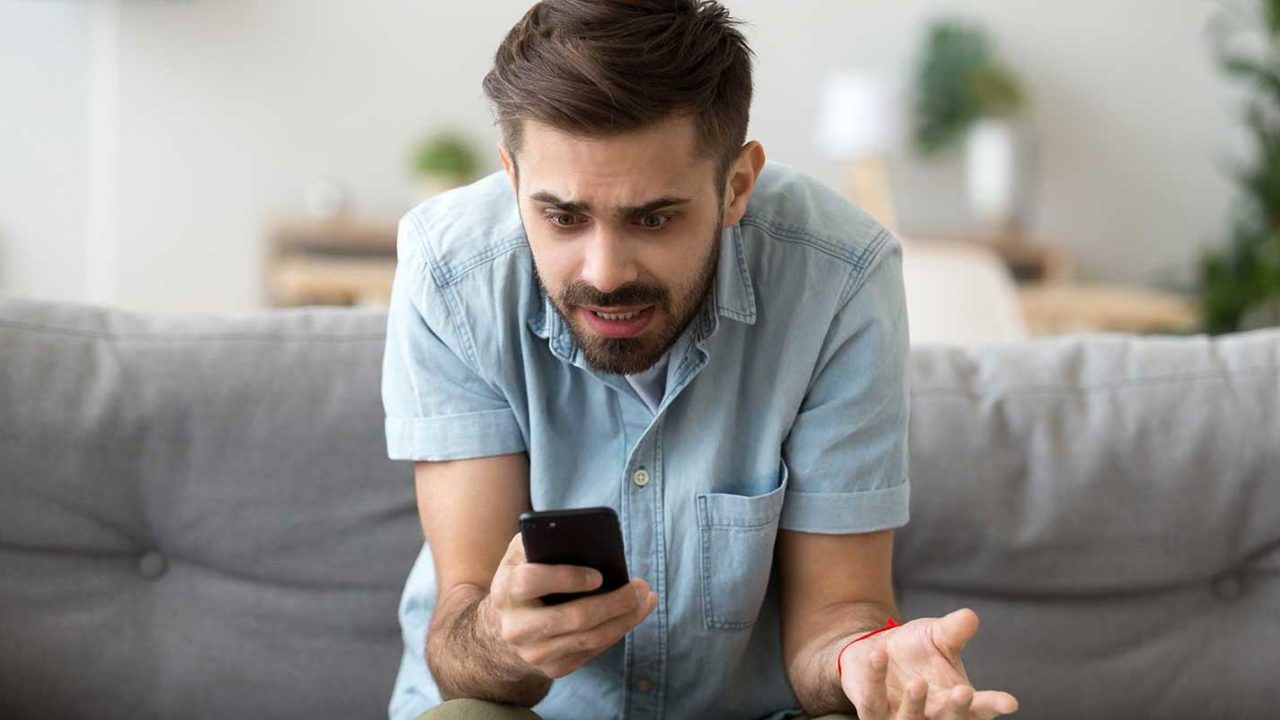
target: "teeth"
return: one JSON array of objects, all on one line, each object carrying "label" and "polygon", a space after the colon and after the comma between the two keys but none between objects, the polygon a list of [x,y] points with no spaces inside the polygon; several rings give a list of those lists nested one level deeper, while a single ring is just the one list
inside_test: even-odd
[{"label": "teeth", "polygon": [[620,314],[611,314],[598,312],[594,312],[597,316],[607,320],[616,321],[632,319],[641,313],[637,311],[635,312]]}]

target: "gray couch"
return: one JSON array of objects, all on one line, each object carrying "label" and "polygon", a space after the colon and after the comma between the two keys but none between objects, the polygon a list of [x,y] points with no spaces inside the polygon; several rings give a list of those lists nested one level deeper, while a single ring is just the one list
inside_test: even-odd
[{"label": "gray couch", "polygon": [[[218,316],[149,316],[71,306],[0,300],[0,718],[176,718],[383,718],[402,647],[395,613],[401,586],[421,543],[409,468],[385,459],[379,379],[385,317],[378,312],[318,309]],[[1211,339],[1088,336],[977,349],[917,348],[913,355],[911,523],[897,532],[894,563],[900,607],[909,619],[971,606],[983,623],[964,656],[975,684],[1016,693],[1028,718],[1280,718],[1280,331]]]}]

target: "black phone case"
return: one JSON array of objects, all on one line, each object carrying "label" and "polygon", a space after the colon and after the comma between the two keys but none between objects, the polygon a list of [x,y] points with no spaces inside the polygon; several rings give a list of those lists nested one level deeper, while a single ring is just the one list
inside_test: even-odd
[{"label": "black phone case", "polygon": [[595,590],[579,593],[555,593],[542,597],[543,602],[551,606],[582,597],[610,592],[626,585],[629,580],[620,525],[616,515],[612,509],[604,507],[582,509],[527,512],[520,515],[520,527],[527,560],[534,563],[575,565],[594,568],[602,574],[603,584]]}]

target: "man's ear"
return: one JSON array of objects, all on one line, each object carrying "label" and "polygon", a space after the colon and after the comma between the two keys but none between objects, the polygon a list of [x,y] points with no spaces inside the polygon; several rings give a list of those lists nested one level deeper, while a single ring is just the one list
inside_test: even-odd
[{"label": "man's ear", "polygon": [[514,191],[518,191],[517,173],[514,159],[509,152],[506,146],[501,141],[497,145],[498,154],[504,170],[508,176],[511,185]]},{"label": "man's ear", "polygon": [[766,159],[762,145],[757,141],[751,141],[743,146],[727,174],[725,192],[724,225],[729,226],[737,223],[745,213],[749,199]]}]

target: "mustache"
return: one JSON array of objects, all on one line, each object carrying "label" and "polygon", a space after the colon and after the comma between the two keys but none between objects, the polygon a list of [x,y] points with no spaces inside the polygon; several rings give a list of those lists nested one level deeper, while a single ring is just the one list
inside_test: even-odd
[{"label": "mustache", "polygon": [[659,304],[666,300],[667,292],[663,287],[638,283],[626,285],[608,293],[602,292],[582,281],[574,281],[561,292],[561,300],[566,306],[587,305],[605,307]]}]

